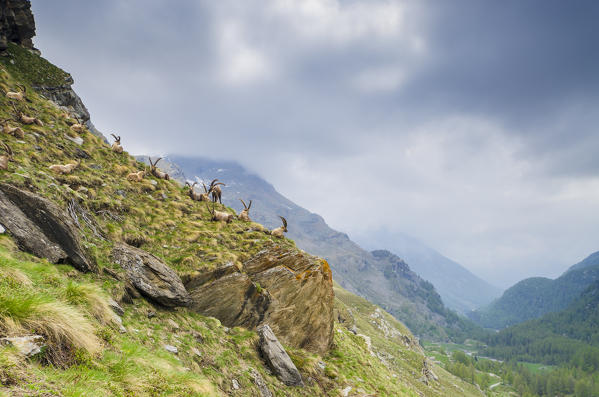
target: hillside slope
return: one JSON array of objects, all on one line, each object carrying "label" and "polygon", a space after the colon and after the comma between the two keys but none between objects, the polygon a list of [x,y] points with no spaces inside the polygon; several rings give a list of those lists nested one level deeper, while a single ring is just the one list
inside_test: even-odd
[{"label": "hillside slope", "polygon": [[489,337],[487,341],[489,345],[485,353],[495,357],[515,359],[526,361],[560,365],[567,363],[578,367],[589,373],[595,373],[599,368],[599,280],[594,282],[564,310],[547,314],[537,319],[527,321],[505,329]]},{"label": "hillside slope", "polygon": [[471,319],[484,327],[498,329],[542,316],[542,315],[564,309],[572,302],[590,285],[599,279],[599,256],[595,253],[571,268],[559,277],[553,280],[541,277],[530,278],[523,280],[506,290],[502,296],[487,307],[475,311],[470,314]]},{"label": "hillside slope", "polygon": [[[384,340],[394,359],[385,354],[373,356],[365,338],[332,321],[335,302],[327,263],[296,248],[292,240],[274,238],[255,222],[213,222],[207,206],[190,200],[179,184],[147,175],[138,182],[126,177],[145,168],[126,153],[118,154],[84,127],[71,128],[73,108],[61,108],[32,89],[41,81],[62,85],[68,75],[28,49],[9,43],[7,54],[0,58],[0,90],[27,92],[23,101],[0,96],[0,118],[9,120],[0,137],[12,150],[11,158],[0,170],[0,220],[0,391],[0,395],[13,396],[149,395],[200,396],[223,395],[257,396],[270,394],[292,396],[337,395],[351,384],[359,394],[444,396],[459,390],[464,395],[478,395],[472,387],[430,365],[429,369],[439,373],[439,380],[421,380],[425,358],[410,333],[397,322],[392,326],[399,330],[388,335],[362,325],[373,322],[367,311],[353,310],[357,328],[373,341]],[[268,319],[304,379],[304,387],[288,387],[268,369],[258,349],[255,319]],[[29,125],[17,119],[15,109],[42,121]],[[18,338],[33,336],[42,349],[31,349]],[[71,171],[52,172],[50,165],[76,163]],[[232,303],[242,303],[238,316],[229,319]],[[16,125],[23,131],[22,137],[9,134]],[[216,318],[201,313],[214,309]],[[216,206],[220,210],[232,214],[232,209]],[[26,226],[36,234],[22,233]],[[210,301],[208,309],[197,307]],[[203,288],[208,294],[193,294]],[[295,303],[283,305],[290,297]],[[376,316],[390,317],[381,311]]]},{"label": "hillside slope", "polygon": [[386,231],[372,235],[359,237],[358,242],[364,241],[364,245],[373,248],[384,248],[389,250],[404,259],[416,273],[433,284],[442,298],[445,305],[449,308],[464,314],[488,304],[501,295],[501,290],[475,275],[458,263],[446,257],[417,239],[401,233],[392,233]]},{"label": "hillside slope", "polygon": [[[331,266],[335,280],[343,287],[379,305],[402,321],[418,336],[436,339],[446,339],[448,334],[444,327],[460,330],[465,327],[464,321],[445,308],[439,296],[432,285],[413,272],[406,263],[390,255],[376,255],[361,248],[346,235],[330,228],[321,216],[310,212],[287,199],[261,178],[248,172],[238,164],[195,157],[170,156],[160,164],[183,182],[185,179],[209,182],[216,177],[227,184],[223,188],[223,203],[239,211],[243,208],[238,198],[243,198],[246,203],[253,201],[251,212],[252,219],[271,228],[279,226],[280,222],[278,215],[284,216],[289,222],[289,238],[293,239],[300,248],[325,258]],[[402,262],[401,275],[390,273],[387,268],[398,262]],[[139,156],[140,160],[148,160],[145,156]]]}]

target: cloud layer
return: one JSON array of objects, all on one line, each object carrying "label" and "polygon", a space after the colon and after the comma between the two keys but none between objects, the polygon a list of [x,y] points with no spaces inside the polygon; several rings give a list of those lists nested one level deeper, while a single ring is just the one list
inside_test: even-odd
[{"label": "cloud layer", "polygon": [[139,0],[90,2],[32,0],[38,27],[37,45],[48,58],[71,72],[99,130],[119,133],[130,152],[191,154],[236,160],[268,179],[283,193],[305,207],[323,215],[331,225],[371,245],[396,232],[411,233],[495,284],[504,286],[528,275],[554,275],[599,247],[599,111],[599,62],[598,35],[599,5],[592,1],[566,5],[561,1],[505,2],[460,1],[451,3],[377,0],[176,1]]}]

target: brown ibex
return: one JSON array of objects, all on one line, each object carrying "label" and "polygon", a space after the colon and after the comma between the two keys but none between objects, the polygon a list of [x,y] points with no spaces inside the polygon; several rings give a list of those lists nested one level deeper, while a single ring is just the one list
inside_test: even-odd
[{"label": "brown ibex", "polygon": [[13,107],[15,114],[20,122],[27,125],[35,124],[39,126],[44,126],[43,122],[37,118],[33,117],[30,117],[26,115],[22,112],[18,110],[17,109],[13,102]]},{"label": "brown ibex", "polygon": [[148,158],[150,165],[150,170],[151,174],[160,179],[169,180],[170,180],[170,176],[166,173],[162,171],[159,170],[156,166],[158,162],[162,159],[162,157],[158,158],[153,164],[150,157],[148,157]]},{"label": "brown ibex", "polygon": [[10,91],[6,92],[6,97],[10,99],[15,99],[13,100],[21,101],[25,99],[26,97],[26,87],[19,84],[19,88],[22,88],[22,91]]},{"label": "brown ibex", "polygon": [[194,187],[197,183],[198,182],[194,182],[192,186],[189,182],[185,182],[185,186],[189,186],[189,191],[188,193],[190,198],[195,201],[206,201],[206,202],[210,201],[205,185],[204,186],[205,193],[200,194],[200,193],[195,192]]},{"label": "brown ibex", "polygon": [[24,139],[25,133],[20,127],[14,127],[9,125],[8,123],[8,119],[3,119],[0,123],[2,126],[2,131],[5,133],[13,136],[20,139]]},{"label": "brown ibex", "polygon": [[218,182],[217,183],[218,179],[214,179],[211,183],[208,191],[211,193],[213,202],[217,202],[218,201],[221,205],[222,203],[222,191],[219,185],[227,186],[222,182]]},{"label": "brown ibex", "polygon": [[8,163],[13,160],[13,153],[11,149],[6,143],[2,142],[2,144],[6,152],[6,154],[0,156],[0,170],[6,170],[8,167]]},{"label": "brown ibex", "polygon": [[285,233],[288,231],[287,228],[287,222],[285,218],[279,215],[279,216],[281,219],[283,224],[282,226],[272,230],[271,233],[271,235],[276,237],[279,238],[283,238]]},{"label": "brown ibex", "polygon": [[70,127],[74,132],[81,133],[85,132],[85,124],[84,124],[78,119],[77,118],[77,123],[71,125]]},{"label": "brown ibex", "polygon": [[127,180],[131,181],[140,182],[142,181],[147,173],[147,171],[145,168],[144,170],[136,172],[130,173],[127,176]]},{"label": "brown ibex", "polygon": [[229,223],[234,219],[234,215],[229,213],[215,210],[214,207],[215,203],[213,201],[212,208],[210,208],[210,206],[207,202],[206,204],[211,215],[211,221],[223,221],[227,223]]},{"label": "brown ibex", "polygon": [[248,207],[242,199],[240,199],[241,203],[243,204],[244,208],[239,215],[238,218],[243,221],[250,222],[251,222],[251,220],[249,216],[249,212],[252,204],[252,200],[249,201],[249,205]]},{"label": "brown ibex", "polygon": [[53,171],[54,172],[62,174],[69,174],[80,165],[81,160],[77,160],[75,163],[71,163],[63,165],[56,164],[54,165],[49,166],[49,169]]},{"label": "brown ibex", "polygon": [[113,134],[110,135],[115,139],[115,141],[111,147],[112,151],[119,154],[123,153],[123,148],[121,145],[121,137]]}]

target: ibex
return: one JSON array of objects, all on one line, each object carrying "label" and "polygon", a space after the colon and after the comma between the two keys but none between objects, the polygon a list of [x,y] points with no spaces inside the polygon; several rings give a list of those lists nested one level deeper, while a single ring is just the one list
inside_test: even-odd
[{"label": "ibex", "polygon": [[15,112],[15,114],[21,123],[28,125],[32,124],[36,123],[35,124],[39,126],[43,126],[44,125],[42,121],[37,118],[33,117],[30,117],[21,112],[22,111],[17,110],[13,102],[13,108]]},{"label": "ibex", "polygon": [[247,222],[251,222],[251,220],[249,216],[249,211],[251,207],[252,203],[252,200],[249,201],[249,206],[246,206],[245,202],[241,199],[240,200],[244,207],[244,208],[239,215],[238,218],[243,221]]},{"label": "ibex", "polygon": [[19,88],[22,88],[22,91],[14,92],[15,91],[10,91],[6,92],[6,97],[10,99],[15,99],[13,100],[21,101],[25,99],[26,91],[26,87],[19,84]]},{"label": "ibex", "polygon": [[121,139],[121,137],[120,136],[116,136],[113,134],[111,134],[115,141],[112,145],[111,148],[113,152],[121,154],[122,152],[123,154],[123,148],[120,143]]},{"label": "ibex", "polygon": [[212,209],[211,209],[209,204],[207,202],[206,204],[211,215],[212,215],[211,220],[214,221],[223,221],[227,223],[229,223],[234,219],[234,215],[224,212],[218,211],[214,209],[214,202]]},{"label": "ibex", "polygon": [[78,160],[74,163],[70,163],[65,165],[61,165],[57,164],[49,166],[49,169],[53,171],[54,172],[62,174],[69,174],[80,165],[81,160]]},{"label": "ibex", "polygon": [[13,153],[11,149],[6,143],[2,142],[2,144],[7,154],[0,156],[0,170],[6,170],[8,167],[8,163],[13,160]]},{"label": "ibex", "polygon": [[0,122],[2,126],[2,131],[7,134],[12,135],[17,138],[22,139],[24,138],[25,134],[25,132],[19,127],[14,127],[9,125],[8,123],[8,119],[5,119]]},{"label": "ibex", "polygon": [[156,164],[163,158],[158,158],[153,164],[150,157],[148,157],[148,159],[150,163],[150,170],[151,174],[160,179],[169,180],[170,180],[170,176],[166,173],[157,169]]},{"label": "ibex", "polygon": [[283,238],[285,233],[288,231],[287,228],[287,222],[285,218],[279,215],[279,216],[281,219],[283,224],[282,226],[272,230],[271,233],[271,235],[276,237],[279,238]]},{"label": "ibex", "polygon": [[77,118],[77,123],[74,124],[69,127],[75,132],[79,133],[83,133],[85,130],[85,124],[82,124],[80,120],[78,119]]},{"label": "ibex", "polygon": [[185,186],[189,186],[189,193],[188,193],[190,198],[195,201],[201,201],[199,202],[206,201],[206,202],[210,201],[207,190],[205,184],[204,187],[205,193],[200,194],[200,193],[195,192],[194,187],[197,183],[198,182],[194,182],[191,186],[188,181],[187,183],[186,181]]},{"label": "ibex", "polygon": [[141,182],[144,178],[147,172],[145,168],[144,170],[136,172],[130,173],[127,176],[127,180],[132,181]]},{"label": "ibex", "polygon": [[221,205],[222,203],[222,191],[219,185],[227,186],[222,182],[214,183],[218,181],[218,179],[214,179],[211,183],[209,188],[209,192],[211,192],[212,197],[212,201],[214,202],[218,201]]}]

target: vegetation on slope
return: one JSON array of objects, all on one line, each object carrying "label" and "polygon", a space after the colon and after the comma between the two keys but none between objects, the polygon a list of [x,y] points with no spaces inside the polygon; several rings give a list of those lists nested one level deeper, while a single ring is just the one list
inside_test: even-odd
[{"label": "vegetation on slope", "polygon": [[[402,335],[411,337],[408,331],[384,312],[344,291],[337,289],[341,305],[352,311],[358,329],[372,341],[371,347],[365,338],[340,325],[335,326],[334,348],[324,357],[299,349],[287,349],[306,382],[305,388],[287,388],[267,370],[256,348],[257,334],[249,329],[223,327],[218,320],[200,315],[184,308],[168,309],[153,306],[144,299],[134,299],[125,306],[121,321],[111,310],[108,298],[122,298],[125,284],[110,274],[120,274],[122,270],[108,259],[113,243],[122,241],[141,247],[160,258],[184,277],[202,269],[211,269],[228,262],[239,264],[273,242],[273,237],[265,233],[259,224],[210,222],[206,204],[191,201],[177,183],[149,177],[138,183],[126,180],[127,173],[144,169],[144,165],[126,154],[116,154],[100,139],[88,132],[77,134],[71,132],[63,111],[31,90],[31,84],[43,81],[57,83],[66,76],[60,69],[48,67],[31,72],[26,68],[43,62],[36,54],[11,46],[9,57],[0,58],[0,88],[15,90],[19,84],[27,85],[27,101],[15,103],[19,110],[42,120],[45,126],[20,125],[27,132],[22,140],[2,133],[1,139],[12,147],[15,156],[6,171],[0,171],[3,181],[37,193],[69,209],[79,223],[86,247],[102,271],[85,275],[66,265],[55,265],[19,251],[10,236],[0,235],[0,336],[43,335],[46,347],[39,355],[24,360],[13,347],[0,346],[0,395],[60,395],[69,396],[92,395],[125,396],[158,395],[224,395],[254,396],[260,394],[254,378],[258,375],[275,395],[296,396],[335,394],[350,386],[357,393],[400,396],[445,396],[459,390],[460,395],[476,395],[476,390],[436,367],[440,380],[426,385],[421,381],[424,357],[420,351],[370,325],[382,318]],[[64,164],[80,158],[83,162],[71,175],[56,175],[47,168],[52,164]],[[14,119],[10,101],[2,95],[0,99],[0,119]],[[294,249],[293,241],[282,239],[275,243]],[[165,349],[166,344],[178,349],[176,355]],[[81,145],[75,142],[76,138],[84,138]],[[376,311],[378,318],[369,317]]]},{"label": "vegetation on slope", "polygon": [[597,254],[593,254],[579,264],[573,266],[566,272],[555,280],[539,277],[531,278],[521,281],[505,291],[502,296],[487,307],[475,311],[470,314],[471,319],[481,326],[488,328],[499,329],[528,320],[540,317],[545,314],[559,311],[565,308],[579,296],[590,284],[599,279],[599,266]]}]

